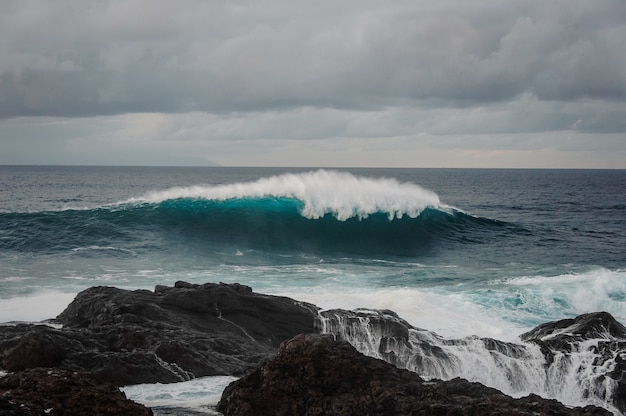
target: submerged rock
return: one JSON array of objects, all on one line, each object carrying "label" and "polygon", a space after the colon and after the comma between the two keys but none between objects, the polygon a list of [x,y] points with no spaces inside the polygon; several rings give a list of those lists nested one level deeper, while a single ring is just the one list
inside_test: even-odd
[{"label": "submerged rock", "polygon": [[121,386],[130,384],[183,381],[194,377],[214,375],[241,375],[274,354],[281,342],[303,332],[314,332],[317,307],[288,298],[254,293],[249,287],[237,284],[208,284],[198,285],[178,281],[174,287],[157,286],[154,292],[143,290],[128,291],[111,287],[94,287],[79,293],[73,302],[55,320],[63,328],[57,329],[43,325],[20,325],[0,327],[0,367],[12,371],[44,366],[90,371],[96,380],[109,381]]},{"label": "submerged rock", "polygon": [[0,378],[0,415],[22,415],[26,416],[55,415],[79,415],[112,416],[124,415],[133,416],[148,416],[153,414],[151,410],[126,398],[125,394],[114,385],[110,383],[97,383],[88,374],[58,369],[38,368],[23,371]]},{"label": "submerged rock", "polygon": [[609,415],[606,410],[594,407],[570,409],[554,400],[546,400],[534,395],[519,399],[514,399],[494,389],[460,379],[448,381],[433,380],[426,382],[416,373],[398,368],[384,361],[363,355],[347,342],[334,340],[333,336],[316,334],[308,335],[301,334],[283,343],[277,356],[271,361],[263,364],[250,374],[232,383],[225,390],[217,408],[224,416],[263,415],[279,416],[308,415],[342,416],[355,415],[499,415],[504,414],[527,415],[547,414],[554,415]]}]

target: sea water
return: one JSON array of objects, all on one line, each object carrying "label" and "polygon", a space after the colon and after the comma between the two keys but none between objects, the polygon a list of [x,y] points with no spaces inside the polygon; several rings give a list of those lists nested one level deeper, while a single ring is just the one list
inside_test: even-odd
[{"label": "sea water", "polygon": [[[414,326],[457,338],[475,335],[519,343],[519,335],[539,324],[595,311],[607,311],[626,324],[626,170],[356,169],[221,168],[0,166],[0,322],[44,320],[60,313],[80,290],[96,285],[152,289],[156,284],[173,285],[175,281],[243,283],[257,292],[288,296],[326,308],[392,309]],[[182,394],[169,394],[173,403],[184,402]]]}]

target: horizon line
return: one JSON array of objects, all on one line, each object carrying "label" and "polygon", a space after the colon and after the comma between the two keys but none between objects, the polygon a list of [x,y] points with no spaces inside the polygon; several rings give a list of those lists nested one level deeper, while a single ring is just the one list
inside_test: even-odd
[{"label": "horizon line", "polygon": [[590,167],[474,167],[452,166],[429,167],[409,166],[308,166],[296,166],[278,165],[274,166],[260,165],[224,165],[218,164],[196,165],[140,164],[136,165],[128,164],[122,164],[118,165],[114,164],[0,164],[0,167],[95,167],[118,168],[240,168],[263,169],[314,169],[319,170],[332,169],[368,169],[372,170],[379,169],[433,169],[484,170],[617,170],[626,170],[626,168],[614,168],[608,167],[604,168]]}]

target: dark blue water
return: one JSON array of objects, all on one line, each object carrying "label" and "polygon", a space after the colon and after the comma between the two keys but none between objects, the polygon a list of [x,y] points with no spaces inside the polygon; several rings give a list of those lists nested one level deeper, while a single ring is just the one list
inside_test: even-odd
[{"label": "dark blue water", "polygon": [[0,320],[32,319],[33,309],[16,307],[36,301],[41,318],[56,314],[68,297],[89,286],[103,284],[133,288],[172,283],[177,280],[241,282],[261,291],[293,295],[329,307],[389,307],[420,326],[456,334],[469,332],[510,337],[535,324],[602,308],[626,320],[626,171],[572,170],[363,169],[337,170],[231,168],[85,167],[5,167],[0,167],[0,296],[4,306]]}]

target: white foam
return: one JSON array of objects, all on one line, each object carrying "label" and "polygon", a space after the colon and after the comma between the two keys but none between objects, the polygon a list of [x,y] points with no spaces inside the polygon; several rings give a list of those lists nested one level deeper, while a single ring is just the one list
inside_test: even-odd
[{"label": "white foam", "polygon": [[38,322],[47,319],[55,318],[60,313],[68,306],[75,297],[77,293],[67,293],[50,290],[42,290],[28,296],[18,297],[7,299],[0,299],[0,322],[13,322],[17,321],[24,322]]},{"label": "white foam", "polygon": [[115,251],[127,253],[131,254],[135,254],[133,250],[130,250],[125,248],[110,246],[106,246],[90,245],[92,246],[78,247],[71,249],[72,252],[91,251]]},{"label": "white foam", "polygon": [[143,384],[126,386],[121,388],[128,398],[149,407],[180,407],[203,411],[208,411],[210,407],[215,407],[227,385],[236,380],[236,377],[222,376],[217,376],[213,377],[203,377],[183,382],[166,384]]},{"label": "white foam", "polygon": [[394,288],[377,290],[365,289],[356,289],[344,290],[317,290],[305,292],[282,292],[278,294],[314,304],[325,310],[332,309],[344,309],[351,310],[359,308],[376,309],[389,309],[395,312],[413,326],[433,331],[445,337],[456,338],[474,335],[494,338],[506,341],[519,341],[519,335],[531,328],[512,323],[473,303],[461,294],[449,293],[440,293],[423,289],[401,288]]},{"label": "white foam", "polygon": [[518,287],[520,291],[525,293],[530,302],[543,302],[548,309],[560,305],[554,302],[555,297],[563,300],[563,310],[555,310],[553,314],[555,318],[561,319],[565,313],[575,315],[598,311],[605,311],[611,313],[618,321],[626,322],[626,270],[611,270],[599,268],[588,272],[553,276],[532,276],[509,279],[505,284]]},{"label": "white foam", "polygon": [[[348,281],[343,275],[335,284],[314,288],[284,288],[276,287],[270,292],[312,303],[323,309],[391,309],[414,326],[434,331],[443,336],[456,338],[474,335],[519,343],[519,335],[542,323],[593,312],[608,311],[620,322],[626,322],[626,271],[599,269],[584,273],[549,276],[520,277],[502,280],[486,286],[443,286],[431,288],[414,288],[402,287],[376,288],[360,285],[357,277]],[[512,303],[515,297],[519,298],[519,306]]]},{"label": "white foam", "polygon": [[416,184],[399,182],[395,179],[359,177],[346,172],[319,170],[310,172],[294,174],[290,173],[264,178],[251,182],[214,186],[197,186],[179,187],[147,193],[142,197],[126,202],[148,202],[155,203],[178,198],[197,198],[211,200],[225,200],[239,198],[283,197],[300,199],[304,205],[301,214],[307,218],[316,219],[330,213],[340,220],[345,220],[352,217],[364,218],[374,213],[381,212],[387,213],[390,219],[404,216],[417,217],[426,207],[432,207],[445,209],[450,208],[441,204],[437,194]]}]

